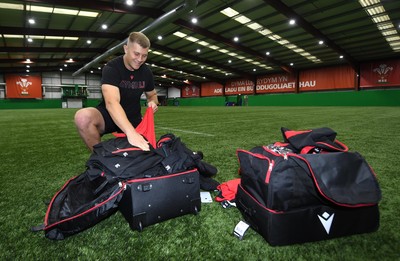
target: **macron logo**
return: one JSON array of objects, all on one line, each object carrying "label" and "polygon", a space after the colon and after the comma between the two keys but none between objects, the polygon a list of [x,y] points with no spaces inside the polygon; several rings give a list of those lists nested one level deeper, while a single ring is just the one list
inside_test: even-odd
[{"label": "macron logo", "polygon": [[321,217],[319,214],[318,217],[320,221],[324,227],[325,231],[326,229],[327,234],[329,234],[333,219],[335,214],[334,213],[332,214],[331,215],[326,212],[324,212]]}]

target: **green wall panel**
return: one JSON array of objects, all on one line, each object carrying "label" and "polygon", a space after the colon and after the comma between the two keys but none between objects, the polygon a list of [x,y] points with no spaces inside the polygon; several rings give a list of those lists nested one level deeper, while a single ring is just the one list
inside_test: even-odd
[{"label": "green wall panel", "polygon": [[[248,95],[248,102],[249,106],[400,106],[400,90],[395,90],[373,90],[329,92],[323,92],[280,94],[256,95]],[[29,99],[0,99],[0,109],[20,109],[43,108],[62,108],[62,99],[45,99],[41,100]],[[167,103],[169,107],[175,105],[184,106],[225,106],[227,101],[236,101],[237,96],[217,97],[187,98],[168,99]],[[84,103],[84,107],[95,107],[100,101],[100,99],[87,99]],[[143,106],[146,101],[141,101]]]},{"label": "green wall panel", "polygon": [[45,99],[41,100],[29,99],[0,99],[0,109],[32,109],[53,108],[62,108],[62,103],[61,99]]}]

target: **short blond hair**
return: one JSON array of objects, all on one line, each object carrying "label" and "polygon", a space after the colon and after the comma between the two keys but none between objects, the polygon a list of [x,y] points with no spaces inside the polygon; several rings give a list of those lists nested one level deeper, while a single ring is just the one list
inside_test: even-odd
[{"label": "short blond hair", "polygon": [[128,40],[129,43],[135,43],[139,44],[142,48],[150,48],[150,41],[146,35],[140,32],[133,32],[131,33],[130,34]]}]

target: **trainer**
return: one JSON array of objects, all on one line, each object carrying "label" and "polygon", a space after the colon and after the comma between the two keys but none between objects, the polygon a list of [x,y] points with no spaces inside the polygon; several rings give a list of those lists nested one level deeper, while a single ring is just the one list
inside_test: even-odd
[{"label": "trainer", "polygon": [[103,99],[99,105],[95,108],[91,107],[78,110],[75,115],[75,124],[82,139],[88,148],[92,151],[94,145],[100,142],[102,135],[118,131],[125,133],[130,144],[138,147],[144,150],[149,150],[149,144],[135,129],[142,120],[140,100],[141,95],[145,93],[147,100],[147,106],[152,108],[155,113],[158,108],[158,99],[157,94],[154,88],[154,80],[153,75],[149,67],[145,64],[150,46],[150,42],[147,36],[139,32],[132,32],[129,36],[127,43],[124,47],[124,54],[113,59],[106,64],[102,72],[101,87]]}]

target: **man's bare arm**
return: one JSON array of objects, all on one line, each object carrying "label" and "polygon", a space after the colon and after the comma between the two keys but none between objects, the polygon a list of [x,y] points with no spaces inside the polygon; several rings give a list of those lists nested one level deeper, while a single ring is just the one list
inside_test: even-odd
[{"label": "man's bare arm", "polygon": [[125,133],[127,137],[130,144],[138,147],[144,150],[149,150],[149,145],[147,141],[143,137],[143,136],[138,133],[133,126],[126,116],[125,112],[120,104],[120,96],[119,89],[113,85],[103,84],[102,87],[103,97],[105,101],[106,107],[116,125]]}]

